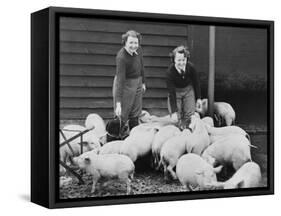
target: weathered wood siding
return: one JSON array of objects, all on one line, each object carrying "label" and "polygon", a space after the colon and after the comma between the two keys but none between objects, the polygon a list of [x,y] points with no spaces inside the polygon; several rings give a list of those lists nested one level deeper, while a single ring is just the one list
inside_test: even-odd
[{"label": "weathered wood siding", "polygon": [[145,74],[147,78],[147,91],[144,96],[144,103],[143,107],[153,114],[160,115],[165,115],[168,113],[166,100],[167,94],[166,90],[165,75],[167,68],[170,63],[169,54],[173,48],[181,44],[187,45],[187,25],[167,24],[163,23],[159,24],[133,21],[122,21],[98,19],[72,18],[62,18],[60,21],[60,119],[84,119],[90,113],[99,113],[104,119],[113,118],[113,109],[112,90],[113,80],[115,73],[115,58],[117,53],[121,47],[121,35],[128,30],[133,29],[142,34],[142,47],[144,54]]}]

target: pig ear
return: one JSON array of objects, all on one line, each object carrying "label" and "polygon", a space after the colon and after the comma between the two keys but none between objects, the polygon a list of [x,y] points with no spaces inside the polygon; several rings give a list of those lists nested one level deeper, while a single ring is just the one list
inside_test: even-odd
[{"label": "pig ear", "polygon": [[90,158],[89,157],[85,157],[84,160],[86,164],[90,164]]},{"label": "pig ear", "polygon": [[213,168],[214,172],[217,173],[221,172],[221,171],[223,167],[221,164],[220,166],[219,166],[215,168]]}]

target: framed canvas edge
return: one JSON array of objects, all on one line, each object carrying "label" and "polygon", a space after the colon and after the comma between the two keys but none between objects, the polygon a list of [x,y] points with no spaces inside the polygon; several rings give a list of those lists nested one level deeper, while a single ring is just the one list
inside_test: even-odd
[{"label": "framed canvas edge", "polygon": [[[65,8],[57,7],[49,7],[49,55],[50,64],[49,73],[49,134],[49,201],[48,208],[81,207],[86,206],[107,205],[155,202],[172,201],[200,199],[219,198],[260,195],[267,195],[274,194],[274,21],[252,20],[225,18],[204,17],[181,15],[174,15],[134,12],[112,11],[88,9]],[[158,20],[173,21],[177,22],[180,21],[191,22],[199,24],[210,25],[210,23],[214,25],[228,25],[251,26],[267,28],[268,32],[268,73],[269,77],[268,82],[268,87],[269,100],[268,107],[270,111],[268,121],[268,144],[269,153],[268,158],[268,187],[255,189],[251,190],[219,191],[192,193],[183,193],[151,195],[141,195],[115,198],[113,197],[97,200],[90,200],[84,199],[77,201],[70,200],[64,201],[58,201],[56,198],[56,181],[55,170],[57,170],[55,158],[56,153],[55,144],[58,139],[58,116],[58,105],[59,99],[58,94],[59,86],[58,80],[59,76],[58,69],[58,49],[59,41],[57,37],[58,33],[56,27],[56,20],[60,15],[67,15],[74,16],[99,16],[109,18],[115,18],[149,19]]]}]

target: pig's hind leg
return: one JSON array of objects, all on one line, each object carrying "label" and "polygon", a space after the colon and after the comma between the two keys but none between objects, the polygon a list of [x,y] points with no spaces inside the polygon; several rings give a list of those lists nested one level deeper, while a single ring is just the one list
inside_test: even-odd
[{"label": "pig's hind leg", "polygon": [[167,169],[170,173],[173,179],[176,180],[177,178],[177,176],[173,169],[175,166],[174,166],[170,164],[167,168]]},{"label": "pig's hind leg", "polygon": [[169,180],[168,179],[168,173],[167,166],[164,162],[163,166],[164,178],[165,181]]},{"label": "pig's hind leg", "polygon": [[163,156],[162,155],[160,162],[159,161],[159,166],[162,165],[163,166],[164,178],[165,181],[168,181],[168,175],[167,164]]},{"label": "pig's hind leg", "polygon": [[126,183],[126,193],[127,195],[131,194],[131,182],[133,178],[133,173],[129,174],[128,176],[128,174],[120,175],[119,178],[121,181]]}]

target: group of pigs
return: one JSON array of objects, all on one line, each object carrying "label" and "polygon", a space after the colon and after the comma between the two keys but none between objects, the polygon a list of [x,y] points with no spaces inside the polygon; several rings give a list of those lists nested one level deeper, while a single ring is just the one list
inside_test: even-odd
[{"label": "group of pigs", "polygon": [[[94,128],[84,135],[83,154],[80,153],[81,148],[79,138],[70,142],[72,152],[67,145],[60,148],[60,160],[66,163],[70,161],[76,167],[84,170],[92,175],[93,183],[91,192],[94,193],[96,184],[101,177],[112,178],[116,178],[127,183],[127,194],[131,194],[131,182],[134,176],[136,160],[145,156],[151,155],[151,164],[155,170],[163,170],[165,179],[171,178],[175,180],[178,179],[185,188],[193,190],[230,189],[237,188],[260,187],[261,173],[260,167],[252,161],[250,148],[252,147],[249,135],[240,127],[231,125],[234,121],[233,115],[232,111],[225,115],[220,114],[216,109],[216,115],[223,119],[227,126],[221,127],[214,127],[213,119],[209,117],[202,118],[196,113],[192,116],[190,125],[187,129],[180,130],[172,120],[168,116],[164,117],[151,116],[146,112],[142,119],[142,123],[132,129],[128,137],[123,140],[119,140],[106,142],[106,133],[104,121],[98,114],[91,114],[86,118],[85,127],[77,125],[69,125],[64,128],[65,137],[60,137],[61,142],[71,137],[75,134],[88,128]],[[223,166],[227,166],[230,165],[235,169],[235,173],[231,178],[224,182],[217,181],[217,173],[221,172]],[[60,174],[65,175],[65,169],[60,166]],[[202,109],[197,111],[202,115]]]}]

